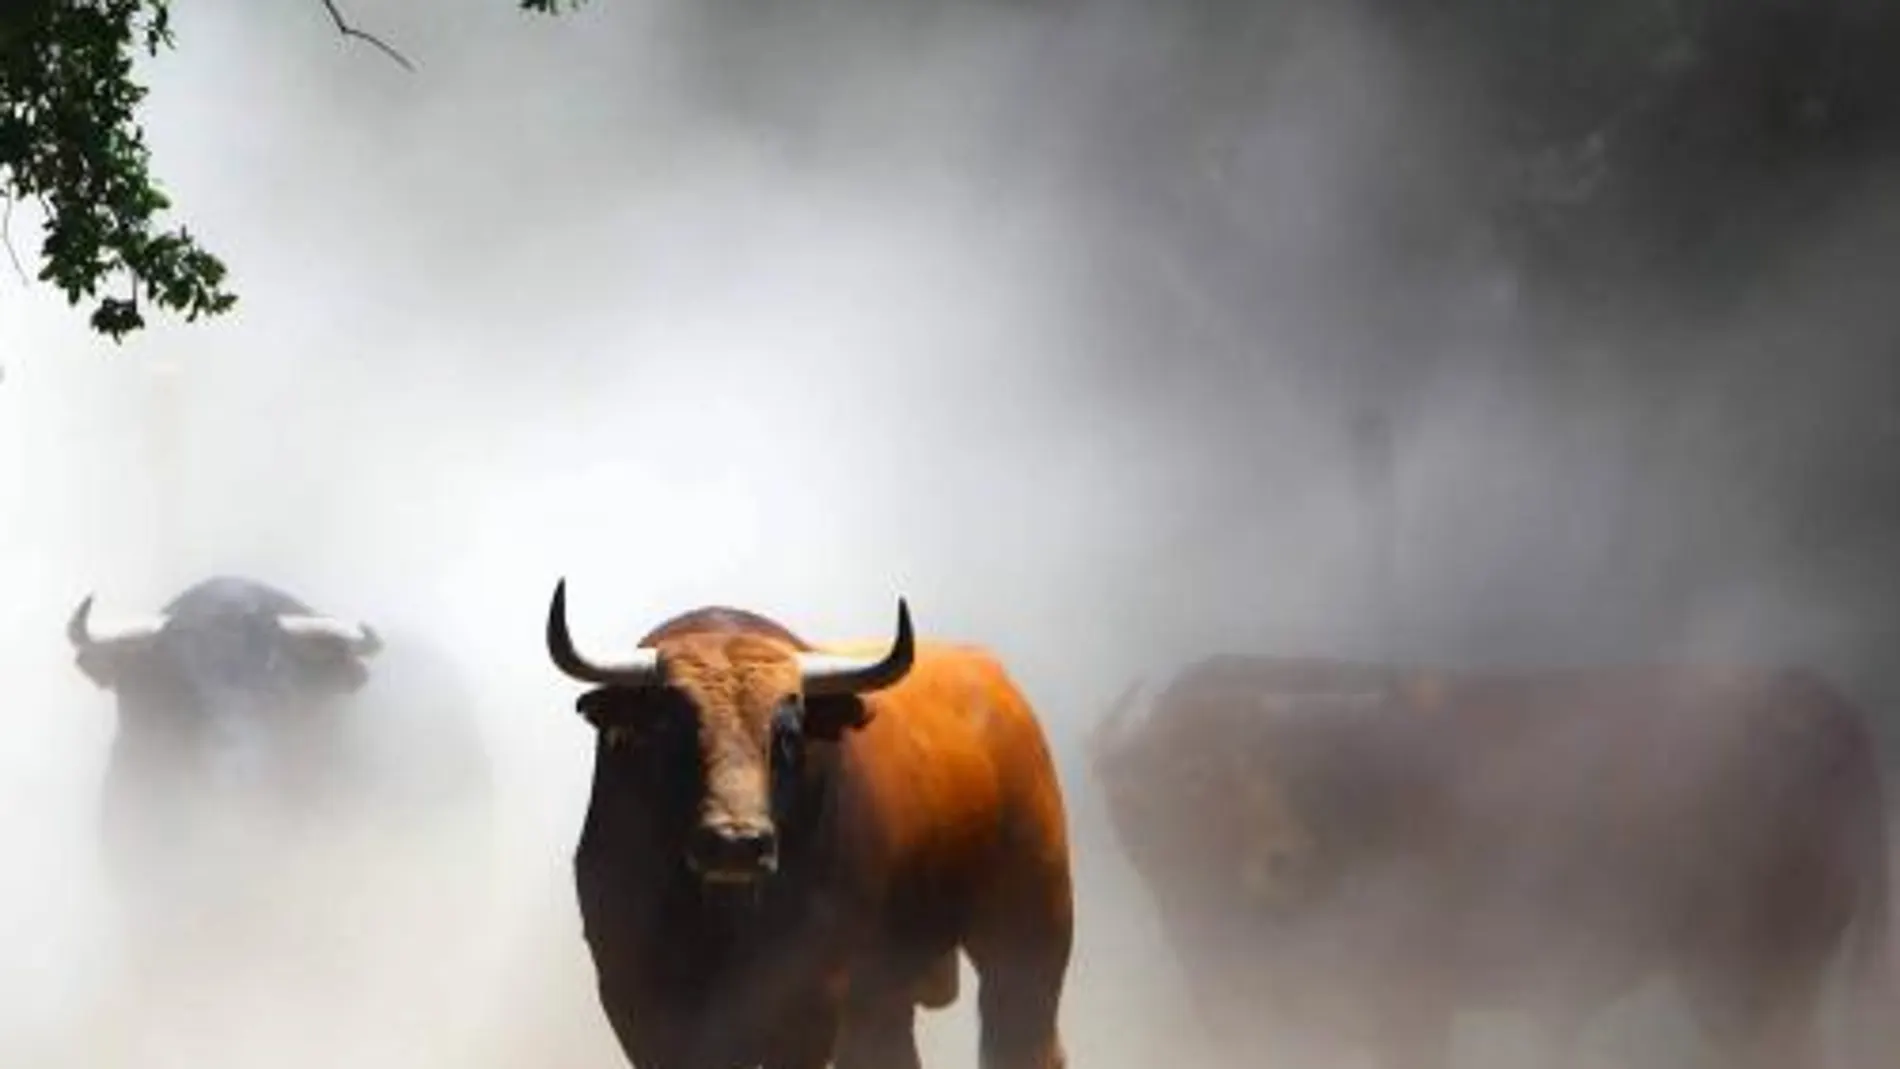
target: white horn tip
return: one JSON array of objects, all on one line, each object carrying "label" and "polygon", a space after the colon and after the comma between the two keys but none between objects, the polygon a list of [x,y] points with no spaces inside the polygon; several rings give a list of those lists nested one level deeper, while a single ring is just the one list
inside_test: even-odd
[{"label": "white horn tip", "polygon": [[327,637],[353,644],[363,644],[370,640],[365,627],[332,617],[285,614],[278,617],[279,626],[287,633],[301,637]]}]

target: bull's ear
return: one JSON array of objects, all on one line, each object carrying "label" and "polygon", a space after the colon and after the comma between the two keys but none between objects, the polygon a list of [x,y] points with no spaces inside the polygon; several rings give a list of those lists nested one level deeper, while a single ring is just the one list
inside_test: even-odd
[{"label": "bull's ear", "polygon": [[367,667],[355,657],[349,657],[329,667],[325,679],[339,692],[345,694],[354,694],[363,688],[368,682],[369,674]]},{"label": "bull's ear", "polygon": [[583,693],[576,699],[575,709],[593,728],[600,729],[618,725],[614,723],[616,711],[623,709],[629,702],[626,694],[611,687],[599,687]]},{"label": "bull's ear", "polygon": [[321,691],[345,695],[354,694],[367,684],[369,677],[368,668],[358,657],[345,650],[326,646],[310,650],[294,650],[291,654],[294,666],[292,670],[306,683]]},{"label": "bull's ear", "polygon": [[872,720],[875,714],[870,705],[857,695],[829,695],[819,696],[807,695],[805,701],[804,729],[808,736],[829,740],[837,740],[845,731],[862,728]]}]

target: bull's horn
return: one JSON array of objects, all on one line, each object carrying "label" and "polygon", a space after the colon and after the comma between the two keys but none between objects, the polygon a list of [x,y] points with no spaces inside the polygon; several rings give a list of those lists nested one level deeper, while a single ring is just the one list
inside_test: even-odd
[{"label": "bull's horn", "polygon": [[159,616],[128,621],[119,626],[101,632],[92,630],[90,617],[95,595],[89,594],[78,604],[67,625],[67,638],[75,648],[82,650],[99,646],[134,641],[151,637],[165,626],[165,617]]},{"label": "bull's horn", "polygon": [[810,695],[831,695],[854,694],[881,689],[895,684],[909,672],[914,660],[914,635],[906,601],[900,597],[896,638],[889,652],[881,658],[871,658],[808,652],[797,654],[804,692]]},{"label": "bull's horn", "polygon": [[95,644],[95,640],[90,632],[90,615],[94,600],[94,595],[89,593],[82,599],[69,619],[66,630],[69,643],[76,648],[85,648]]},{"label": "bull's horn", "polygon": [[1088,734],[1088,743],[1091,748],[1099,749],[1105,745],[1124,722],[1144,684],[1142,678],[1136,678],[1113,701],[1104,715],[1094,726]]},{"label": "bull's horn", "polygon": [[312,637],[332,639],[345,644],[355,656],[367,658],[379,652],[383,646],[380,637],[368,624],[354,623],[327,616],[298,614],[280,614],[277,618],[280,628],[287,634],[297,637]]},{"label": "bull's horn", "polygon": [[552,600],[546,626],[546,643],[551,660],[560,671],[577,681],[599,685],[634,688],[655,685],[660,679],[658,652],[652,649],[638,649],[627,659],[611,662],[596,662],[583,657],[574,648],[567,624],[565,606],[565,579],[558,581]]}]

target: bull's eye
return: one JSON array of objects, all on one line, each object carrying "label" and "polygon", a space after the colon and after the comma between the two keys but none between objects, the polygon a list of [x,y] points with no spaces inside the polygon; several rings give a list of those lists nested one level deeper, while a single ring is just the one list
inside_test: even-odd
[{"label": "bull's eye", "polygon": [[781,817],[788,815],[793,806],[798,779],[797,773],[803,757],[803,703],[799,696],[795,695],[783,701],[774,712],[770,726],[771,786],[773,811]]},{"label": "bull's eye", "polygon": [[771,737],[772,757],[775,765],[784,766],[794,762],[801,753],[804,722],[804,706],[799,696],[794,695],[781,702],[774,712],[771,723]]}]

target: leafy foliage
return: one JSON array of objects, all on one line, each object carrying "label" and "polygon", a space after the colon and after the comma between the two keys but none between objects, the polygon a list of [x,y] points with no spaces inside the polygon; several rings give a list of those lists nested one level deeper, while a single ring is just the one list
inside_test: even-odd
[{"label": "leafy foliage", "polygon": [[[131,77],[137,49],[152,54],[172,43],[167,0],[20,0],[0,21],[0,176],[8,202],[32,198],[47,214],[39,278],[57,285],[72,303],[93,299],[92,327],[116,340],[145,326],[140,297],[193,320],[229,310],[236,298],[224,289],[225,264],[200,246],[185,228],[161,229],[157,218],[171,203],[154,181],[136,111],[147,91]],[[129,276],[131,288],[124,296],[100,295],[101,286],[117,276]]]},{"label": "leafy foliage", "polygon": [[[37,202],[45,216],[38,279],[58,286],[71,304],[92,301],[91,327],[116,341],[146,326],[145,308],[153,306],[191,321],[228,312],[237,299],[226,287],[227,266],[182,226],[166,228],[160,218],[172,205],[152,173],[138,110],[148,91],[133,75],[136,59],[173,46],[169,0],[6,0],[0,7],[0,190],[10,220],[14,201]],[[578,6],[579,0],[520,0],[520,9],[553,15]],[[353,33],[330,6],[340,31]],[[101,292],[114,284],[126,286],[119,293]]]}]

